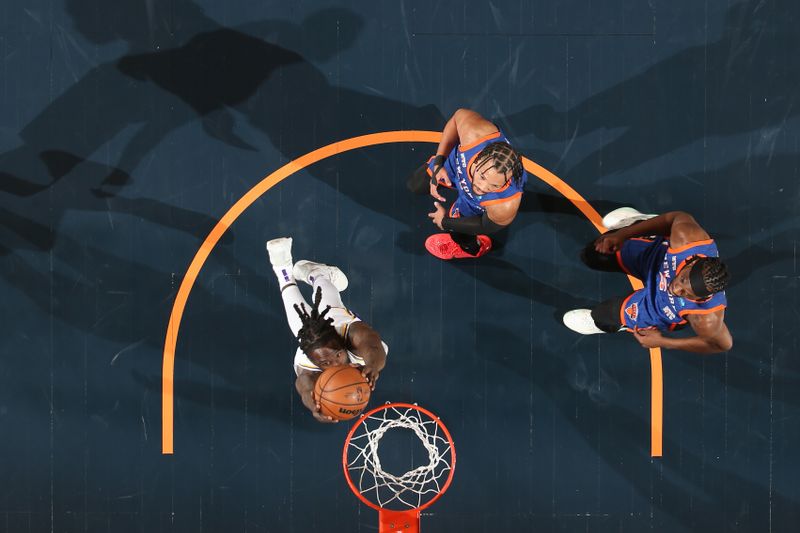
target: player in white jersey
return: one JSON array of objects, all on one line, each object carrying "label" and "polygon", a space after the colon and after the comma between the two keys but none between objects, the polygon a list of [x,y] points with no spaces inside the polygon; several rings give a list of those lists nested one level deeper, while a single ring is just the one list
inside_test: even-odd
[{"label": "player in white jersey", "polygon": [[[300,344],[294,358],[294,369],[297,376],[296,387],[303,403],[319,422],[336,422],[332,418],[321,414],[319,405],[314,401],[312,393],[316,380],[326,367],[350,364],[360,366],[364,377],[368,380],[372,389],[385,365],[388,346],[382,342],[379,334],[344,306],[339,293],[347,287],[348,281],[343,272],[336,267],[309,261],[299,261],[293,265],[291,254],[292,238],[279,238],[268,241],[266,246],[272,266],[278,281],[290,329]],[[312,286],[314,296],[311,306],[306,302],[297,286],[296,279],[300,279]]]}]

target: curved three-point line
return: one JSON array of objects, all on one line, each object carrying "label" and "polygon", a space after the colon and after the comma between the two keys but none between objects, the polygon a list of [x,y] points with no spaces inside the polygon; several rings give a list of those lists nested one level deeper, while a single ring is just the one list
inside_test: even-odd
[{"label": "curved three-point line", "polygon": [[[352,150],[383,144],[407,142],[439,143],[441,132],[411,130],[384,132],[355,137],[327,145],[304,155],[288,163],[263,179],[238,200],[221,218],[198,249],[181,282],[169,319],[163,352],[162,375],[162,454],[174,453],[174,368],[176,348],[181,320],[191,291],[202,267],[221,237],[243,212],[271,188],[294,173],[329,157]],[[650,350],[651,374],[651,456],[662,456],[663,398],[661,352],[658,348]],[[585,199],[566,183],[551,172],[523,157],[526,170],[555,189],[573,204],[601,233],[605,231],[600,215]],[[641,283],[634,278],[629,278],[635,290],[641,287]]]}]

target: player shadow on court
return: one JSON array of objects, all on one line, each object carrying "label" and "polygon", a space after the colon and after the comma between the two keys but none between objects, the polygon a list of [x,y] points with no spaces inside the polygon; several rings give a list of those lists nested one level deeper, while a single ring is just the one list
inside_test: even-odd
[{"label": "player shadow on court", "polygon": [[[703,373],[706,383],[717,383],[720,389],[728,388],[765,402],[773,402],[777,420],[782,417],[777,411],[779,405],[788,413],[800,406],[800,365],[793,350],[786,347],[791,346],[795,333],[791,328],[774,328],[772,348],[765,346],[764,342],[747,338],[740,334],[735,338],[734,347],[728,354],[724,374],[704,372],[703,359],[687,357],[680,361],[694,372]],[[755,329],[761,332],[767,327]],[[747,431],[743,426],[742,431]]]},{"label": "player shadow on court", "polygon": [[[328,44],[335,41],[340,49],[351,47],[363,24],[357,14],[341,9],[320,10],[298,25],[279,20],[255,22],[229,29],[206,17],[201,8],[186,0],[173,7],[180,22],[175,28],[165,26],[159,14],[149,16],[139,2],[128,1],[109,6],[104,3],[71,1],[67,6],[77,28],[91,42],[101,45],[121,40],[127,43],[131,53],[117,61],[96,67],[23,130],[24,148],[0,157],[39,162],[33,155],[45,147],[57,146],[66,154],[89,154],[129,124],[138,128],[106,180],[125,181],[148,153],[172,131],[198,119],[209,136],[237,149],[252,150],[259,141],[241,138],[235,123],[240,117],[268,137],[287,159],[294,159],[313,148],[362,133],[398,129],[441,129],[445,119],[434,106],[419,107],[329,84],[324,74],[304,57],[326,61],[339,51]],[[390,216],[412,229],[414,246],[400,246],[421,255],[428,207],[375,201],[379,198],[398,195],[402,189],[403,173],[386,180],[387,168],[368,153],[341,155],[336,166],[321,164],[308,169],[312,176],[369,210]],[[83,97],[87,87],[104,96],[87,108],[98,117],[82,123],[103,123],[103,127],[83,132],[81,147],[68,144],[74,139],[47,138],[48,124],[77,122],[68,112],[83,113],[87,107]],[[393,167],[407,172],[426,158],[409,150],[395,150],[392,156]],[[152,40],[162,43],[158,52],[136,53],[150,48]],[[71,170],[61,168],[59,176]]]},{"label": "player shadow on court", "polygon": [[[535,350],[536,359],[533,365],[525,358],[505,357],[505,353],[530,353],[530,342],[519,337],[511,330],[500,326],[495,332],[511,347],[501,352],[493,348],[491,340],[479,337],[477,351],[486,355],[488,359],[511,370],[532,383],[548,397],[561,414],[561,419],[571,424],[587,445],[595,451],[605,464],[612,468],[640,495],[641,501],[650,502],[667,516],[692,531],[714,531],[727,529],[758,530],[768,523],[771,508],[794,509],[798,502],[774,490],[769,493],[773,499],[771,505],[749,505],[746,512],[731,514],[728,509],[741,509],[742,504],[766,498],[767,488],[729,469],[718,467],[684,445],[669,438],[669,432],[664,437],[665,458],[655,463],[651,460],[648,440],[650,425],[637,414],[622,406],[627,401],[619,391],[635,390],[637,395],[642,392],[641,383],[648,380],[646,375],[630,375],[619,381],[619,387],[607,401],[597,402],[595,384],[574,379],[576,374],[586,373],[584,355],[572,349],[557,353],[548,348],[537,346]],[[611,443],[607,439],[608,431],[600,428],[612,428],[617,437]],[[650,371],[644,357],[639,374]],[[602,377],[602,368],[592,368],[589,372]],[[680,453],[680,461],[670,461],[667,456]],[[585,361],[597,361],[596,355],[591,355]],[[665,394],[669,394],[669,384],[665,385]]]},{"label": "player shadow on court", "polygon": [[[565,255],[577,258],[580,251],[591,238],[585,235],[597,235],[591,224],[572,202],[556,194],[526,189],[520,208],[520,213],[510,228],[493,236],[494,247],[500,254],[490,254],[476,263],[457,261],[449,263],[455,269],[500,292],[538,302],[553,309],[553,316],[560,325],[563,313],[574,308],[590,307],[600,302],[592,298],[576,296],[561,288],[572,285],[571,281],[585,278],[589,271],[567,265],[557,265],[544,261],[540,254],[534,253],[532,258],[517,256],[503,250],[509,238],[522,227],[543,223],[552,228],[559,236],[556,244]],[[587,202],[602,214],[622,206],[619,202],[600,200],[591,200]],[[543,272],[554,278],[552,283],[542,281]]]},{"label": "player shadow on court", "polygon": [[800,34],[796,28],[800,6],[795,0],[778,0],[771,2],[749,0],[732,5],[726,12],[721,36],[712,42],[690,47],[648,68],[637,75],[589,97],[567,111],[557,111],[549,105],[536,105],[501,119],[501,124],[520,135],[532,132],[541,139],[552,142],[565,142],[598,130],[619,128],[620,134],[568,169],[565,174],[575,179],[593,179],[630,169],[707,136],[726,136],[769,128],[778,128],[800,111],[794,100],[795,88],[800,85],[800,64],[786,51],[800,48]]},{"label": "player shadow on court", "polygon": [[[591,306],[599,303],[589,298],[578,297],[563,290],[559,286],[541,281],[537,278],[535,273],[553,272],[553,265],[538,259],[518,257],[509,257],[508,260],[490,257],[486,257],[477,266],[464,262],[453,262],[452,267],[466,275],[474,276],[477,281],[488,286],[497,291],[503,292],[512,296],[534,301],[554,309],[554,313],[560,324],[560,316],[569,309]],[[556,275],[562,280],[567,279],[578,278],[583,272],[559,264]],[[525,264],[526,269],[518,265]]]},{"label": "player shadow on court", "polygon": [[[356,135],[398,129],[441,129],[445,119],[434,106],[417,106],[331,84],[323,71],[309,61],[326,62],[354,44],[364,23],[356,13],[340,8],[322,9],[308,16],[300,25],[282,19],[253,22],[234,28],[225,27],[206,16],[202,9],[190,0],[147,6],[133,0],[113,3],[71,0],[66,5],[77,30],[93,44],[103,46],[123,41],[129,52],[118,60],[99,64],[57,98],[19,133],[23,145],[0,155],[6,191],[19,196],[34,195],[62,180],[78,187],[74,174],[99,165],[86,159],[125,129],[134,129],[120,156],[91,187],[98,190],[127,184],[146,155],[176,129],[198,121],[206,135],[236,150],[255,151],[262,138],[244,138],[240,124],[265,135],[287,160],[295,158],[315,148]],[[307,169],[312,176],[369,210],[397,218],[413,226],[406,205],[390,205],[379,200],[397,191],[387,191],[386,165],[368,152],[339,157],[340,165],[320,164]],[[406,146],[391,157],[396,168],[411,169],[428,156],[414,153]],[[392,186],[401,190],[403,175]],[[112,211],[119,202],[107,205]]]},{"label": "player shadow on court", "polygon": [[[595,232],[590,222],[586,217],[572,202],[559,194],[534,189],[537,181],[536,176],[531,176],[524,192],[517,217],[509,227],[493,236],[493,249],[501,251],[513,234],[522,228],[533,224],[542,223],[546,224],[561,236],[557,243],[565,253],[570,254],[571,245],[581,245],[585,243],[583,235],[588,231]],[[616,200],[586,200],[601,216],[624,205]]]},{"label": "player shadow on court", "polygon": [[[238,149],[255,150],[261,139],[247,139],[237,132],[239,120],[265,135],[288,161],[321,146],[350,137],[380,131],[406,129],[440,129],[445,120],[434,106],[418,107],[373,94],[364,93],[330,83],[327,76],[308,59],[323,63],[354,44],[364,23],[356,13],[339,7],[316,11],[299,25],[283,20],[258,21],[229,29],[208,18],[192,1],[183,0],[170,7],[180,21],[180,30],[166,38],[159,51],[141,53],[149,36],[143,6],[131,0],[120,3],[72,1],[68,6],[79,31],[95,44],[103,44],[118,40],[128,42],[131,52],[113,65],[98,67],[116,73],[116,85],[131,86],[147,95],[148,112],[137,111],[144,102],[132,102],[133,116],[115,119],[112,114],[111,122],[143,122],[134,138],[125,148],[117,166],[129,173],[169,132],[198,119],[208,135]],[[374,181],[383,184],[386,171],[372,157],[342,158],[346,166],[313,165],[309,173],[369,209],[380,211],[382,206],[364,185]],[[103,14],[120,10],[127,14],[107,22]],[[425,158],[408,154],[408,168]]]},{"label": "player shadow on court", "polygon": [[[182,85],[186,97],[184,106],[179,99],[166,97],[160,87],[138,80],[143,75],[135,55],[97,65],[62,94],[20,131],[22,146],[0,155],[3,182],[11,193],[30,194],[69,174],[77,163],[86,159],[127,127],[134,126],[136,130],[116,165],[109,166],[108,179],[114,182],[125,182],[145,155],[172,131],[200,117],[203,129],[208,135],[234,147],[249,150],[255,149],[234,132],[235,118],[229,107],[244,100],[256,91],[260,82],[280,67],[303,60],[299,55],[242,33],[225,28],[206,16],[201,7],[188,0],[147,5],[131,0],[116,2],[113,6],[98,0],[67,0],[67,10],[79,32],[94,45],[108,45],[120,40],[127,44],[129,54],[182,46],[188,50],[184,57],[164,56],[177,64],[163,66],[162,76]],[[312,42],[322,54],[328,53],[318,40],[331,36],[330,30],[317,33],[318,27],[300,28],[281,21],[265,22],[257,29],[281,38]],[[315,21],[322,25],[321,17],[337,17],[343,10],[320,11]],[[352,29],[352,17],[342,22],[347,35]],[[53,161],[48,158],[49,152],[66,156]],[[329,29],[335,21],[323,25]]]},{"label": "player shadow on court", "polygon": [[[286,324],[278,293],[261,271],[254,271],[235,257],[231,251],[218,247],[210,260],[232,275],[216,276],[209,281],[195,283],[191,296],[191,312],[184,315],[181,342],[175,365],[175,398],[199,405],[243,412],[314,432],[322,432],[326,429],[309,417],[292,418],[292,414],[306,410],[297,400],[292,380],[291,357],[297,347]],[[21,254],[7,248],[0,264],[0,276],[28,297],[44,316],[50,316],[85,334],[117,344],[123,348],[113,357],[108,353],[112,365],[129,365],[131,378],[158,396],[161,390],[160,374],[153,374],[152,358],[141,359],[144,353],[161,354],[166,326],[177,286],[169,274],[147,265],[120,257],[62,234],[54,243],[48,227],[0,209],[0,218],[11,227],[23,229],[29,242],[42,242],[52,253],[52,271],[43,271]],[[216,377],[212,387],[208,380],[185,379],[187,366],[199,368]],[[250,302],[237,303],[230,301],[237,294],[246,294]],[[391,396],[391,391],[383,386],[375,397]],[[105,375],[97,380],[105,382],[110,378]],[[277,372],[275,361],[281,362]]]},{"label": "player shadow on court", "polygon": [[[155,13],[147,13],[144,3],[129,1],[114,4],[73,1],[67,6],[80,32],[98,46],[120,40],[127,42],[131,55],[96,66],[21,131],[23,146],[0,155],[5,175],[6,191],[16,196],[30,196],[37,206],[44,193],[57,195],[57,216],[30,220],[12,211],[3,211],[11,257],[3,264],[4,275],[27,294],[45,315],[53,315],[82,331],[128,345],[140,343],[157,350],[161,345],[166,315],[150,314],[133,328],[111,314],[100,325],[89,321],[81,306],[87,302],[67,298],[65,292],[55,308],[48,306],[47,288],[51,281],[11,248],[53,250],[56,261],[90,269],[86,276],[73,278],[69,271],[53,273],[54,291],[63,292],[68,287],[102,295],[97,305],[104,308],[108,295],[101,287],[117,274],[132,277],[117,281],[123,289],[145,299],[119,309],[151,309],[154,301],[162,303],[169,289],[152,284],[170,276],[58,235],[59,216],[71,208],[94,211],[117,209],[147,218],[142,210],[153,212],[152,221],[168,226],[193,226],[213,220],[149,200],[119,198],[116,191],[127,183],[143,158],[171,131],[198,119],[209,136],[238,149],[251,150],[257,141],[244,140],[236,133],[235,120],[242,115],[269,136],[290,159],[322,144],[356,133],[425,126],[418,117],[441,126],[443,119],[434,107],[418,108],[384,98],[330,85],[321,71],[295,52],[245,33],[220,26],[191,1],[154,5]],[[239,28],[286,42],[323,62],[351,44],[362,23],[360,17],[349,11],[335,8],[316,12],[301,27],[285,21],[265,21]],[[211,324],[275,324],[275,337],[289,339],[283,317],[248,314],[246,308],[219,310],[212,296],[197,286],[192,294],[193,308],[205,310]],[[87,158],[129,125],[137,128],[116,165],[100,165]],[[363,157],[345,170],[356,192],[370,189],[363,182],[380,182],[365,177],[364,161],[379,169],[373,158]],[[336,188],[342,169],[321,165],[313,169],[328,184]],[[220,346],[208,329],[204,330],[203,354],[226,353],[231,346]],[[374,208],[378,194],[355,196],[366,206]],[[242,377],[224,366],[216,369],[234,383]],[[285,402],[268,402],[283,414],[288,413]],[[286,384],[285,376],[270,371],[279,384]],[[154,40],[164,52],[148,53]],[[259,349],[272,344],[268,338],[259,338]],[[114,265],[109,271],[99,273],[97,265]],[[74,124],[86,125],[76,133]],[[83,262],[74,254],[81,250]],[[309,110],[309,101],[319,106]],[[196,235],[205,236],[207,227]]]},{"label": "player shadow on court", "polygon": [[[797,208],[797,200],[800,195],[796,170],[800,164],[800,154],[784,154],[754,155],[706,171],[658,178],[648,184],[636,207],[645,212],[659,213],[668,210],[683,210],[691,213],[719,244],[723,260],[727,263],[732,275],[730,288],[762,279],[755,276],[771,271],[794,257],[793,236],[800,228],[800,212]],[[688,187],[714,196],[716,206],[707,206],[704,200],[685,196]],[[660,209],[658,204],[661,198],[684,198],[681,204],[671,202],[666,209]],[[626,197],[626,189],[611,187],[606,189],[609,196]]]},{"label": "player shadow on court", "polygon": [[[31,193],[13,197],[0,193],[0,256],[12,249],[23,249],[46,251],[51,250],[58,237],[58,229],[63,218],[73,212],[108,214],[108,224],[114,225],[113,217],[120,215],[130,216],[191,235],[202,240],[216,224],[216,220],[207,215],[150,198],[125,196],[121,194],[128,181],[113,182],[106,179],[108,167],[88,161],[75,162],[75,171],[69,180],[54,182],[44,189],[35,190],[29,189]],[[227,232],[222,240],[223,245],[233,241],[233,232]],[[58,157],[70,158],[65,153]]]},{"label": "player shadow on court", "polygon": [[[191,293],[192,311],[184,316],[182,348],[176,362],[176,397],[204,405],[214,402],[217,407],[242,410],[286,424],[290,423],[291,369],[285,364],[286,373],[275,372],[276,350],[285,351],[279,359],[284,362],[289,359],[295,348],[284,317],[267,304],[260,309],[251,302],[231,302],[232,294],[246,294],[257,302],[276,300],[278,296],[267,290],[263,274],[253,272],[225,252],[218,251],[214,257],[222,263],[236,263],[237,275],[216,277],[208,290],[202,283],[196,283]],[[149,374],[155,369],[151,358],[141,359],[144,353],[161,353],[167,320],[177,288],[168,272],[161,272],[151,266],[118,257],[96,247],[78,242],[62,234],[52,248],[52,271],[43,271],[21,254],[9,251],[0,263],[0,275],[29,298],[44,316],[50,316],[92,337],[97,337],[124,347],[113,357],[107,353],[112,365],[129,365],[132,378],[151,387],[154,393],[160,393],[160,374]],[[212,392],[208,382],[192,382],[182,378],[181,366],[198,367],[218,377]],[[36,224],[36,230],[44,237],[48,229]]]},{"label": "player shadow on court", "polygon": [[[563,237],[558,240],[558,244],[565,253],[570,254],[573,247],[585,244],[583,235],[593,230],[591,224],[586,218],[569,200],[555,193],[545,192],[537,188],[539,182],[535,176],[530,176],[523,195],[518,214],[510,226],[492,235],[493,249],[485,259],[479,259],[479,263],[505,256],[505,245],[523,228],[537,224],[547,225]],[[420,255],[427,254],[422,245],[427,236],[441,231],[430,223],[426,213],[431,212],[434,199],[429,196],[420,196],[415,200],[412,210],[407,210],[404,217],[397,219],[413,229],[399,234],[397,241],[397,246],[409,254]],[[587,200],[601,215],[624,205],[619,202],[607,200]],[[450,205],[456,194],[448,190],[440,190]],[[501,261],[495,261],[494,266],[499,268]],[[461,261],[453,261],[453,265],[461,265]],[[461,269],[468,274],[473,272],[469,269]],[[514,269],[513,265],[508,262],[508,269]],[[514,293],[510,288],[508,292]]]}]

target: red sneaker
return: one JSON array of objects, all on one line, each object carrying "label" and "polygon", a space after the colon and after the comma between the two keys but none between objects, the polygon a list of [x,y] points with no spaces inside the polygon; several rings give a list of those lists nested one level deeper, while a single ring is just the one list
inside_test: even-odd
[{"label": "red sneaker", "polygon": [[478,235],[477,238],[481,244],[477,255],[471,255],[466,252],[454,241],[449,233],[441,233],[432,235],[426,239],[425,246],[429,253],[440,259],[445,260],[467,258],[474,258],[482,256],[490,250],[492,246],[491,239],[485,235]]}]

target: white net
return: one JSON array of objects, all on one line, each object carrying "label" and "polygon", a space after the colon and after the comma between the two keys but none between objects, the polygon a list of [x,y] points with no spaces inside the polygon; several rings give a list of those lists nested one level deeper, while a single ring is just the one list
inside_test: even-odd
[{"label": "white net", "polygon": [[[347,468],[354,486],[362,495],[382,508],[393,510],[407,510],[417,508],[432,500],[446,488],[445,483],[453,469],[454,451],[438,420],[411,406],[389,405],[363,419],[352,436],[347,446]],[[397,429],[410,430],[416,435],[427,453],[428,464],[416,467],[400,475],[385,471],[382,466],[379,451],[381,440],[388,431]]]}]

